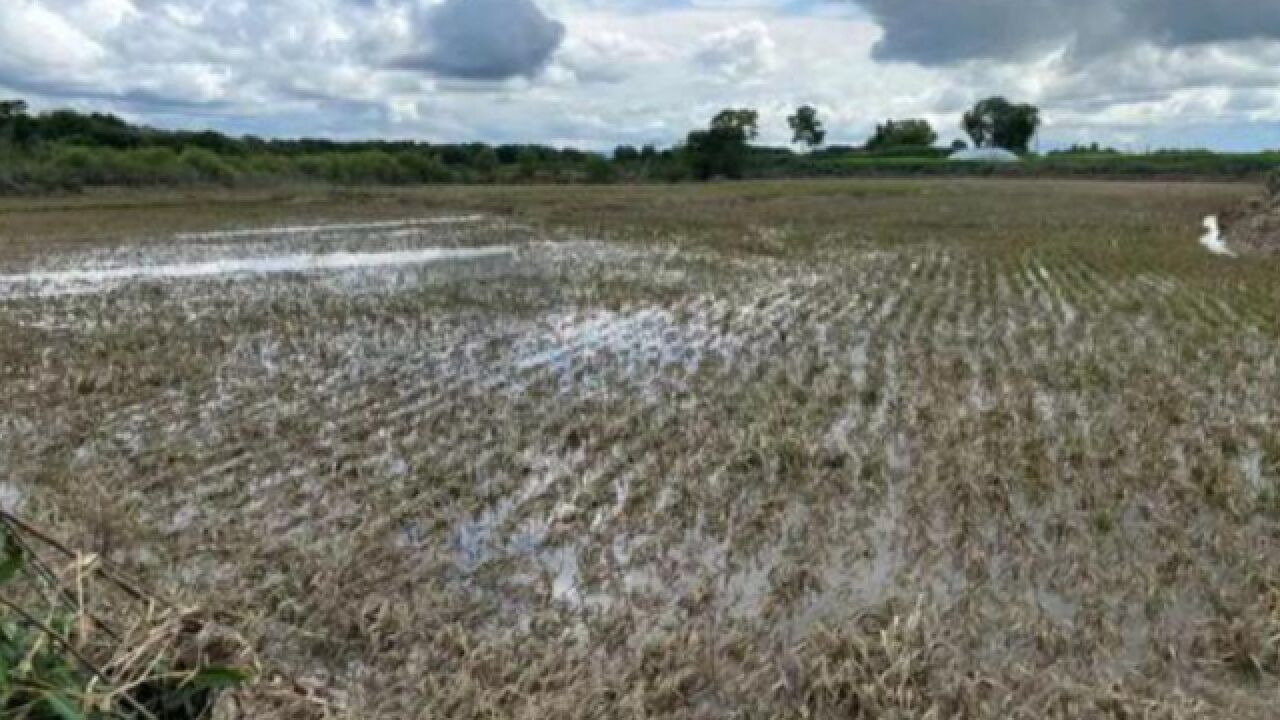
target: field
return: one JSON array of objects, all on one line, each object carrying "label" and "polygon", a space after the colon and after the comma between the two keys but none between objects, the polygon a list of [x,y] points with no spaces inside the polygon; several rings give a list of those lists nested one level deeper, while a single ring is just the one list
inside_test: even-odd
[{"label": "field", "polygon": [[792,156],[761,158],[756,174],[769,177],[824,176],[847,177],[959,177],[1129,179],[1144,179],[1224,181],[1246,179],[1260,183],[1280,162],[1277,153],[1214,153],[1206,151],[1163,151],[1135,154],[1079,153],[1032,155],[1015,164],[960,163],[949,160],[946,151],[925,149],[924,153],[909,148],[904,153]]},{"label": "field", "polygon": [[239,700],[247,717],[428,718],[1274,718],[1280,686],[1280,261],[1215,257],[1197,243],[1202,218],[1252,192],[1238,185],[903,180],[723,184],[694,187],[486,187],[357,192],[215,192],[0,201],[0,501],[161,590],[230,615],[255,644],[267,671]]}]

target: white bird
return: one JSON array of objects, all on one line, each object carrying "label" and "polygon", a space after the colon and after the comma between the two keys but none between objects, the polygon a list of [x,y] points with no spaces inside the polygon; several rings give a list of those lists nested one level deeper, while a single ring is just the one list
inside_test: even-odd
[{"label": "white bird", "polygon": [[1220,226],[1217,216],[1207,216],[1204,221],[1204,227],[1206,231],[1200,241],[1202,245],[1212,253],[1221,255],[1234,257],[1235,253],[1228,248],[1221,236]]}]

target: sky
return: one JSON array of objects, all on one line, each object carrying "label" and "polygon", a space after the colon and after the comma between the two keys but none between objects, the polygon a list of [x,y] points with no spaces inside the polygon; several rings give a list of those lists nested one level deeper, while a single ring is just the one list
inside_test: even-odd
[{"label": "sky", "polygon": [[833,143],[858,144],[886,118],[927,117],[946,141],[960,136],[960,115],[977,100],[996,94],[1042,107],[1041,150],[1088,141],[1133,150],[1178,147],[1248,150],[1280,147],[1280,0],[0,0],[0,96],[23,97],[37,110],[63,107],[107,111],[150,125],[277,137],[392,138],[431,141],[531,142],[599,149],[621,144],[671,145],[725,107],[755,107],[761,114],[761,142],[782,145],[791,141],[785,118],[800,103],[817,107]]}]

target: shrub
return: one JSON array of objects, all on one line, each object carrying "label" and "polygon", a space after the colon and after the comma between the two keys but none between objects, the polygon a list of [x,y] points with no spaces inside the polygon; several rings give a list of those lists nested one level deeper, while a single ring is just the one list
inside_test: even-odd
[{"label": "shrub", "polygon": [[613,164],[607,159],[599,155],[591,155],[587,161],[585,170],[587,181],[594,184],[605,184],[614,182],[617,177],[616,170]]},{"label": "shrub", "polygon": [[106,180],[104,167],[102,159],[102,152],[82,147],[60,147],[51,161],[52,169],[66,181],[75,185],[92,185],[103,184]]},{"label": "shrub", "polygon": [[411,182],[421,182],[428,183],[449,182],[454,175],[439,158],[432,154],[417,152],[401,153],[397,159],[403,170],[405,180]]},{"label": "shrub", "polygon": [[181,162],[186,165],[198,180],[231,185],[236,178],[237,174],[230,164],[212,151],[197,147],[189,147],[184,149],[180,157]]},{"label": "shrub", "polygon": [[[210,664],[206,658],[218,653],[206,646],[185,662],[169,654],[174,648],[197,641],[192,637],[210,633],[210,627],[190,612],[155,613],[156,607],[138,608],[143,602],[140,591],[129,589],[136,611],[127,620],[130,633],[121,632],[107,615],[125,604],[115,599],[90,607],[93,595],[107,591],[100,583],[102,562],[58,549],[73,557],[74,578],[63,579],[31,548],[45,537],[6,513],[0,513],[0,717],[33,720],[192,720],[207,716],[220,692],[248,681],[250,674],[245,666]],[[151,620],[150,632],[137,633],[143,620]],[[245,651],[243,644],[231,643],[236,652]],[[134,662],[120,662],[129,655]]]},{"label": "shrub", "polygon": [[537,153],[531,149],[527,148],[519,152],[518,161],[518,178],[528,181],[536,178],[540,161]]}]

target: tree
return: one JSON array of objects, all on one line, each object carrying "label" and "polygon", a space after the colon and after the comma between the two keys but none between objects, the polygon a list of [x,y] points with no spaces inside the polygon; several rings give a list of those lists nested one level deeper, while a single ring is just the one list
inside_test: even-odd
[{"label": "tree", "polygon": [[758,112],[750,109],[725,109],[713,118],[709,129],[691,132],[686,141],[685,152],[694,175],[703,180],[718,176],[734,178],[742,177],[748,153],[749,142],[758,136]]},{"label": "tree", "polygon": [[9,100],[7,101],[0,101],[0,121],[6,121],[12,118],[26,114],[28,107],[26,102],[22,100]]},{"label": "tree", "polygon": [[612,163],[605,157],[601,155],[593,154],[587,158],[585,169],[587,181],[594,184],[605,184],[613,182],[616,178],[616,170]]},{"label": "tree", "polygon": [[1020,153],[1028,152],[1031,141],[1041,124],[1039,108],[1029,104],[1014,104],[1002,97],[997,96],[981,101],[963,117],[963,127],[977,147],[997,147]]},{"label": "tree", "polygon": [[492,178],[500,163],[496,152],[493,148],[486,146],[482,146],[476,152],[472,161],[472,166],[487,178]]},{"label": "tree", "polygon": [[0,142],[10,142],[20,147],[29,145],[34,139],[36,127],[35,119],[27,115],[28,106],[26,102],[22,100],[0,101]]},{"label": "tree", "polygon": [[879,150],[898,147],[930,147],[937,141],[938,137],[929,122],[924,119],[908,119],[899,121],[889,120],[882,124],[877,125],[874,135],[867,143],[866,148],[872,150]]},{"label": "tree", "polygon": [[524,180],[532,180],[536,178],[540,161],[539,157],[536,151],[529,147],[525,147],[519,152],[518,157],[519,177]]},{"label": "tree", "polygon": [[798,107],[794,115],[788,117],[787,121],[793,133],[793,143],[803,143],[812,149],[820,146],[825,142],[826,132],[822,123],[818,118],[816,109],[808,105]]},{"label": "tree", "polygon": [[620,145],[615,148],[613,155],[613,159],[617,162],[623,163],[638,160],[640,157],[640,151],[633,146],[629,145]]},{"label": "tree", "polygon": [[758,136],[758,112],[752,109],[724,109],[712,119],[711,129],[713,133],[718,132],[740,140],[744,145]]},{"label": "tree", "polygon": [[1061,148],[1050,151],[1049,155],[1116,155],[1121,153],[1114,148],[1101,146],[1098,142],[1093,142],[1087,145],[1079,144],[1074,144],[1067,148]]}]

